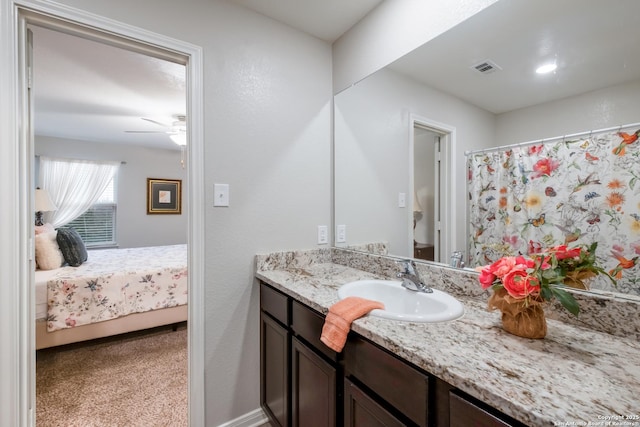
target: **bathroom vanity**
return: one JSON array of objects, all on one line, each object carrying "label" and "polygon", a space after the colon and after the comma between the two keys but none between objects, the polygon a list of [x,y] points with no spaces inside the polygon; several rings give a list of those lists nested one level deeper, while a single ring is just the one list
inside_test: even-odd
[{"label": "bathroom vanity", "polygon": [[[355,280],[393,277],[391,267],[374,272],[347,265],[330,252],[286,253],[259,256],[257,275],[260,284],[261,318],[261,404],[274,426],[546,426],[564,423],[595,423],[616,417],[640,424],[637,394],[640,389],[640,347],[636,338],[627,340],[604,333],[549,320],[549,334],[545,340],[529,340],[510,335],[502,330],[498,313],[486,312],[486,296],[454,295],[466,306],[464,318],[444,323],[408,323],[366,316],[353,322],[347,343],[341,354],[331,350],[319,341],[325,314],[338,299],[337,290],[343,284]],[[384,257],[373,258],[384,264]]]},{"label": "bathroom vanity", "polygon": [[319,340],[325,316],[262,282],[261,284],[261,403],[272,424],[278,426],[339,426],[362,427],[415,425],[420,426],[524,426],[518,422],[405,361],[356,333],[351,334],[343,351],[339,353],[330,350]]}]

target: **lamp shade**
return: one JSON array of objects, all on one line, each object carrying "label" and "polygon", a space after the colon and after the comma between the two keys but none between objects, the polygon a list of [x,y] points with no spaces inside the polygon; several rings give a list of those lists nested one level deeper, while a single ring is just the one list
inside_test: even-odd
[{"label": "lamp shade", "polygon": [[417,192],[414,191],[413,206],[413,212],[416,213],[420,213],[422,212],[422,208],[420,204],[418,199]]},{"label": "lamp shade", "polygon": [[35,208],[36,212],[44,212],[57,210],[56,206],[51,199],[51,198],[47,190],[42,189],[38,188],[35,191]]}]

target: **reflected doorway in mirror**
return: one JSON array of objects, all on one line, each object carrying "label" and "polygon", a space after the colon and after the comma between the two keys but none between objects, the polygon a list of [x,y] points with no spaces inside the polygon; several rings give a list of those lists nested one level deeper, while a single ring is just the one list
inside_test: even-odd
[{"label": "reflected doorway in mirror", "polygon": [[412,182],[414,199],[412,241],[414,257],[431,261],[440,262],[446,259],[443,253],[447,250],[443,247],[448,223],[444,212],[446,206],[443,188],[448,172],[446,158],[447,144],[450,139],[447,131],[436,127],[429,120],[411,115],[411,138],[410,142],[412,159]]}]

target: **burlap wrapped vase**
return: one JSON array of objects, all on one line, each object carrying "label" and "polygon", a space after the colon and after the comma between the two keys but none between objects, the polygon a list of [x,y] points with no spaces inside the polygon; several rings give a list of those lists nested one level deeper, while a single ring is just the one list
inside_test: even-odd
[{"label": "burlap wrapped vase", "polygon": [[498,309],[502,312],[502,322],[504,330],[514,335],[526,338],[540,339],[546,337],[547,328],[546,321],[542,305],[543,300],[538,300],[530,296],[527,301],[511,297],[505,289],[501,288],[494,292],[488,302],[488,308],[490,311]]},{"label": "burlap wrapped vase", "polygon": [[591,271],[585,270],[580,271],[574,271],[568,272],[563,282],[567,286],[578,289],[587,290],[589,289],[585,282],[597,275]]}]

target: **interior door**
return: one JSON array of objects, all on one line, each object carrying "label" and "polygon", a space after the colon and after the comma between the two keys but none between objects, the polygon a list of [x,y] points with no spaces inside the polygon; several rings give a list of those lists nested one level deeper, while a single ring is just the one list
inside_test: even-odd
[{"label": "interior door", "polygon": [[442,181],[441,176],[443,172],[441,154],[441,133],[429,128],[415,123],[414,128],[414,171],[414,197],[413,216],[414,230],[413,234],[414,246],[414,257],[430,261],[440,261],[441,241],[443,235],[441,227],[442,223],[442,205],[440,186]]}]

